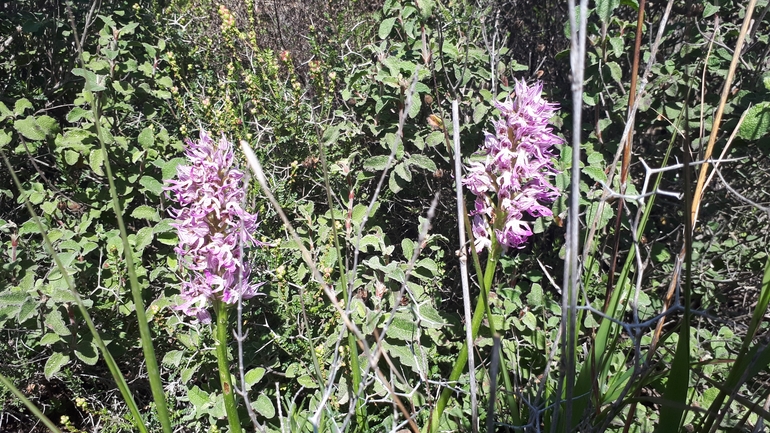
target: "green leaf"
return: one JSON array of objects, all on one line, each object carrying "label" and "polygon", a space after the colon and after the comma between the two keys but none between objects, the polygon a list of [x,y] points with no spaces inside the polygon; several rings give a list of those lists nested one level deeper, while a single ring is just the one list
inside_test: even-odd
[{"label": "green leaf", "polygon": [[0,129],[0,149],[1,149],[9,143],[11,142],[12,137],[6,130],[2,129]]},{"label": "green leaf", "polygon": [[79,121],[84,118],[88,120],[92,119],[91,111],[85,109],[81,107],[75,107],[67,114],[66,118],[67,122],[71,123],[75,123]]},{"label": "green leaf", "polygon": [[247,389],[248,391],[255,384],[259,382],[266,372],[265,368],[258,367],[248,371],[244,376],[244,379],[246,383]]},{"label": "green leaf", "polygon": [[378,31],[378,35],[380,39],[384,39],[388,37],[394,25],[396,18],[390,18],[383,20],[380,24]]},{"label": "green leaf", "polygon": [[146,175],[139,179],[139,184],[146,188],[150,192],[151,192],[157,196],[161,195],[163,191],[163,184],[153,177]]},{"label": "green leaf", "polygon": [[146,205],[141,205],[132,211],[131,217],[138,219],[146,219],[152,221],[160,221],[160,217],[158,215],[157,209]]},{"label": "green leaf", "polygon": [[533,283],[531,286],[530,292],[527,296],[527,304],[531,307],[535,308],[539,308],[543,307],[545,303],[543,290],[541,285],[537,283]]},{"label": "green leaf", "polygon": [[163,358],[162,364],[169,366],[178,367],[182,360],[184,355],[184,351],[180,350],[173,350],[166,353]]},{"label": "green leaf", "polygon": [[70,149],[65,149],[64,152],[64,158],[66,163],[71,166],[77,164],[80,158],[80,154]]},{"label": "green leaf", "polygon": [[410,260],[412,258],[415,248],[415,244],[411,239],[405,238],[401,240],[401,245],[404,256],[406,260]]},{"label": "green leaf", "polygon": [[318,384],[317,384],[315,379],[309,375],[305,374],[297,378],[297,382],[302,386],[312,389],[318,388]]},{"label": "green leaf", "polygon": [[413,96],[408,115],[409,115],[409,118],[415,118],[420,112],[422,104],[422,101],[419,93],[415,92]]},{"label": "green leaf", "polygon": [[60,311],[57,309],[50,311],[44,318],[44,323],[46,327],[50,329],[60,336],[67,336],[71,334],[70,330],[65,324]]},{"label": "green leaf", "polygon": [[61,148],[70,148],[74,150],[85,154],[87,152],[93,147],[93,144],[96,140],[95,135],[89,131],[81,128],[73,128],[65,131],[63,135],[57,136],[55,140],[56,145]]},{"label": "green leaf", "polygon": [[720,10],[719,6],[715,5],[710,2],[705,2],[703,3],[704,7],[703,14],[703,18],[707,18],[715,14]]},{"label": "green leaf", "polygon": [[191,389],[188,390],[188,398],[190,402],[195,408],[197,413],[201,413],[207,409],[212,405],[211,400],[208,393],[202,390],[196,385]]},{"label": "green leaf", "polygon": [[367,210],[368,212],[368,207],[362,204],[357,204],[352,210],[351,215],[351,219],[353,223],[358,227],[363,221],[364,215],[365,217]]},{"label": "green leaf", "polygon": [[39,302],[36,301],[30,298],[22,305],[17,314],[17,319],[18,323],[23,323],[29,319],[37,315],[38,313]]},{"label": "green leaf", "polygon": [[138,143],[145,149],[151,148],[154,144],[154,136],[153,129],[149,127],[145,127],[140,133],[138,137]]},{"label": "green leaf", "polygon": [[651,255],[654,259],[656,263],[668,263],[671,258],[671,255],[667,248],[664,244],[658,243],[654,243],[651,250]]},{"label": "green leaf", "polygon": [[137,251],[141,251],[152,242],[153,238],[153,229],[150,227],[142,227],[136,234],[135,243],[135,247]]},{"label": "green leaf", "polygon": [[57,343],[63,339],[57,334],[52,332],[48,332],[50,333],[47,333],[40,339],[39,344],[46,346]]},{"label": "green leaf", "polygon": [[390,190],[394,193],[398,193],[403,190],[404,186],[400,183],[397,176],[390,176],[388,184]]},{"label": "green leaf", "polygon": [[383,340],[382,345],[383,349],[392,356],[399,359],[402,364],[411,368],[414,372],[418,373],[420,372],[425,373],[427,370],[427,357],[423,350],[421,350],[419,345],[414,345],[412,346],[400,344],[391,344]]},{"label": "green leaf", "polygon": [[622,70],[620,66],[620,65],[615,62],[608,62],[607,65],[610,70],[610,74],[612,78],[614,81],[622,86]]},{"label": "green leaf", "polygon": [[104,153],[100,147],[96,149],[92,149],[89,155],[89,165],[95,174],[99,176],[104,176],[103,168],[102,168],[104,161]]},{"label": "green leaf", "polygon": [[402,179],[407,182],[411,182],[412,178],[411,172],[408,168],[405,162],[400,162],[402,163],[397,164],[394,169],[394,173]]},{"label": "green leaf", "polygon": [[387,330],[387,336],[393,338],[405,341],[412,341],[416,339],[418,335],[417,327],[411,317],[401,314],[396,314]]},{"label": "green leaf", "polygon": [[52,215],[55,211],[57,207],[57,204],[53,202],[49,201],[48,201],[41,204],[41,208],[46,215]]},{"label": "green leaf", "polygon": [[338,141],[340,135],[341,125],[335,125],[330,127],[325,130],[322,137],[322,141],[325,145],[330,146]]},{"label": "green leaf", "polygon": [[753,141],[768,135],[768,131],[770,131],[770,102],[764,101],[748,109],[744,119],[739,129],[738,136],[747,141]]},{"label": "green leaf", "polygon": [[102,85],[107,76],[97,76],[93,71],[85,69],[79,68],[75,68],[71,71],[73,75],[83,77],[86,82],[84,87],[84,91],[93,92],[99,92],[107,89]]},{"label": "green leaf", "polygon": [[14,113],[16,116],[20,116],[24,114],[24,112],[28,109],[32,109],[34,108],[30,101],[25,98],[24,98],[17,100],[15,103],[14,109]]},{"label": "green leaf", "polygon": [[527,311],[524,315],[521,320],[524,325],[530,330],[534,330],[537,326],[537,320],[535,316],[531,311]]},{"label": "green leaf", "polygon": [[369,252],[368,247],[372,246],[374,251],[379,251],[380,237],[371,234],[367,234],[361,238],[359,246],[360,251],[365,252]]},{"label": "green leaf", "polygon": [[42,129],[40,125],[36,121],[35,117],[31,116],[27,116],[26,118],[14,121],[14,129],[22,135],[29,140],[40,141],[44,140],[46,137],[46,131]]},{"label": "green leaf", "polygon": [[596,224],[597,228],[601,229],[606,226],[614,214],[614,211],[612,206],[606,204],[601,207],[602,211],[600,215],[598,215],[599,220],[595,222],[597,211],[599,210],[600,204],[598,201],[592,201],[586,205],[586,221],[589,226]]},{"label": "green leaf", "polygon": [[620,58],[624,52],[624,41],[623,37],[619,36],[611,37],[609,39],[610,45],[611,43],[613,53],[616,58]]},{"label": "green leaf", "polygon": [[439,131],[433,131],[428,137],[426,141],[426,143],[429,147],[433,147],[444,142],[444,136],[443,132]]},{"label": "green leaf", "polygon": [[378,171],[385,170],[388,165],[389,156],[385,155],[380,155],[371,157],[364,161],[363,165],[365,170],[372,171]]},{"label": "green leaf", "polygon": [[173,80],[168,76],[164,76],[156,80],[156,83],[161,86],[168,89],[169,88],[173,87]]},{"label": "green leaf", "polygon": [[271,400],[267,396],[262,393],[261,392],[256,401],[252,403],[252,408],[267,419],[272,419],[275,415],[275,409]]},{"label": "green leaf", "polygon": [[4,103],[0,102],[0,122],[1,122],[7,118],[13,116],[13,113]]},{"label": "green leaf", "polygon": [[59,125],[57,121],[53,118],[47,115],[36,116],[36,123],[40,130],[44,132],[46,136],[53,136],[59,132]]},{"label": "green leaf", "polygon": [[620,5],[620,0],[596,0],[596,10],[597,14],[601,20],[605,23],[609,23],[612,17],[613,12]]},{"label": "green leaf", "polygon": [[423,155],[417,154],[412,154],[408,160],[409,165],[415,165],[421,168],[434,172],[438,169],[436,165],[429,157]]},{"label": "green leaf", "polygon": [[19,291],[8,291],[0,293],[0,305],[4,306],[9,305],[19,306],[23,304],[29,297],[26,293]]},{"label": "green leaf", "polygon": [[85,340],[80,342],[75,350],[75,355],[83,362],[88,365],[95,365],[99,358],[97,350],[95,343],[89,340]]},{"label": "green leaf", "polygon": [[592,166],[588,166],[583,168],[583,172],[589,176],[593,180],[597,182],[607,182],[607,176],[603,170],[599,167]]},{"label": "green leaf", "polygon": [[417,263],[415,267],[418,268],[423,268],[429,271],[434,275],[438,274],[438,267],[436,263],[433,259],[427,257],[422,259],[418,262]]},{"label": "green leaf", "polygon": [[187,159],[179,157],[170,160],[163,164],[162,169],[162,179],[165,180],[170,179],[176,176],[177,172],[177,166],[181,165],[185,165],[187,163]]},{"label": "green leaf", "polygon": [[474,123],[477,124],[481,122],[489,110],[489,106],[483,103],[478,103],[474,109],[473,116],[472,118]]},{"label": "green leaf", "polygon": [[440,328],[446,323],[437,310],[432,306],[428,303],[423,303],[418,309],[418,313],[421,320],[421,325],[426,328]]},{"label": "green leaf", "polygon": [[59,352],[54,352],[48,359],[44,367],[44,374],[46,379],[49,380],[65,366],[69,361],[70,357],[66,355]]}]

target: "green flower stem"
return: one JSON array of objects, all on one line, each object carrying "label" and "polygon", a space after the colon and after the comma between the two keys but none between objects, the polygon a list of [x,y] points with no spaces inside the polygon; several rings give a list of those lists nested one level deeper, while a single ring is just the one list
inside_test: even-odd
[{"label": "green flower stem", "polygon": [[[501,345],[500,352],[500,364],[502,367],[503,381],[506,391],[506,397],[513,420],[513,424],[517,425],[521,424],[521,417],[516,402],[512,384],[507,367],[505,354]],[[488,288],[482,292],[487,315],[491,318],[491,311],[487,294],[492,287],[486,284],[478,253],[476,252],[475,248],[471,248],[472,257],[479,281],[479,286]],[[472,227],[467,209],[465,207],[464,220],[467,232],[471,234],[470,244],[474,246],[475,242],[473,235]],[[497,332],[494,323],[490,319],[490,330],[493,335]],[[494,238],[494,243],[498,242]]]},{"label": "green flower stem", "polygon": [[214,307],[216,311],[216,330],[215,334],[216,346],[216,351],[220,380],[222,388],[226,412],[230,429],[230,433],[241,433],[242,431],[235,401],[228,360],[228,305],[224,302],[220,301],[216,301]]},{"label": "green flower stem", "polygon": [[[484,273],[484,284],[482,288],[482,295],[477,303],[472,318],[471,329],[473,340],[476,338],[487,307],[485,300],[488,299],[488,293],[492,283],[494,275],[502,250],[495,237],[491,236],[492,243],[486,265],[486,269]],[[438,431],[440,421],[452,392],[451,388],[447,387],[443,389],[429,422],[423,430],[425,433]],[[460,350],[458,357],[452,370],[449,377],[449,382],[456,382],[462,374],[468,361],[468,352],[467,341]]]},{"label": "green flower stem", "polygon": [[[503,380],[506,390],[506,397],[513,420],[513,425],[519,425],[521,422],[515,399],[513,392],[512,384],[508,370],[506,367],[505,356],[501,345],[500,350],[501,372],[503,376]],[[494,268],[491,273],[488,268],[484,275],[484,288],[481,292],[481,298],[479,303],[484,305],[489,324],[490,332],[493,335],[498,334],[493,320],[488,296],[491,288],[491,278],[487,279],[487,274],[493,274]],[[498,247],[496,239],[492,242]]]}]

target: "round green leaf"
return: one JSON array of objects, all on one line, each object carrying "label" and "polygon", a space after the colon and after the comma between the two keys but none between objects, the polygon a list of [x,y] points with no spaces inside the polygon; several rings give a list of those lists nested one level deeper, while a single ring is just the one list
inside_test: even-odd
[{"label": "round green leaf", "polygon": [[261,367],[257,367],[248,371],[245,375],[244,379],[248,388],[250,388],[260,380],[264,376],[266,369]]},{"label": "round green leaf", "polygon": [[267,419],[273,418],[275,415],[275,409],[273,405],[271,400],[266,396],[264,394],[260,394],[256,401],[252,403],[252,408]]},{"label": "round green leaf", "polygon": [[103,171],[102,166],[104,162],[104,153],[101,148],[91,150],[89,157],[89,164],[94,173],[100,176],[105,176]]},{"label": "round green leaf", "polygon": [[38,125],[33,116],[27,116],[26,118],[14,121],[14,128],[22,135],[27,139],[37,141],[41,141],[45,139],[46,135],[45,131]]},{"label": "round green leaf", "polygon": [[767,135],[770,130],[770,102],[764,101],[750,108],[746,113],[744,120],[739,129],[738,135],[743,139],[749,141],[754,141]]},{"label": "round green leaf", "polygon": [[44,374],[47,380],[50,380],[54,375],[60,371],[62,367],[66,365],[69,361],[69,356],[58,352],[54,352],[48,359],[44,367]]},{"label": "round green leaf", "polygon": [[384,39],[388,37],[394,25],[396,18],[389,18],[382,21],[379,27],[378,31],[378,35],[380,39]]}]

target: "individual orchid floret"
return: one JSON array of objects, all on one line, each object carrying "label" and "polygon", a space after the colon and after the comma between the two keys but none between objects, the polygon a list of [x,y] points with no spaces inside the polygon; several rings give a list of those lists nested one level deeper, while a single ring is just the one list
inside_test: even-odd
[{"label": "individual orchid floret", "polygon": [[515,82],[514,97],[493,104],[501,113],[501,117],[493,123],[495,134],[487,132],[480,153],[486,155],[484,162],[471,162],[468,173],[463,182],[476,197],[474,210],[470,213],[473,217],[472,229],[475,239],[475,247],[478,252],[491,247],[490,233],[494,231],[497,241],[505,248],[521,248],[532,234],[528,219],[552,215],[551,210],[543,204],[554,201],[561,194],[550,182],[550,178],[558,173],[552,162],[552,147],[564,141],[552,132],[549,120],[559,108],[557,104],[547,102],[542,97],[542,83],[538,82],[530,87],[523,80]]},{"label": "individual orchid floret", "polygon": [[177,220],[171,225],[178,230],[179,244],[175,249],[183,266],[189,270],[189,279],[182,282],[181,295],[183,302],[176,308],[191,316],[196,316],[202,323],[211,323],[211,315],[206,308],[217,300],[232,305],[240,298],[247,299],[255,296],[262,283],[249,283],[250,270],[242,255],[243,248],[250,246],[264,246],[252,236],[258,226],[257,216],[246,211],[242,207],[245,197],[243,182],[244,174],[233,167],[233,145],[223,136],[217,143],[202,129],[199,141],[186,140],[186,153],[190,164],[177,167],[177,179],[169,181],[170,185],[166,189],[173,200],[179,204],[179,209],[171,209],[170,214]]}]

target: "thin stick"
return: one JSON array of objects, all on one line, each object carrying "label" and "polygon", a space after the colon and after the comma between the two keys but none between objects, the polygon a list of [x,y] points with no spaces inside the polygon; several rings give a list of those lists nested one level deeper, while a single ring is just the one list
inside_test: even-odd
[{"label": "thin stick", "polygon": [[[464,223],[458,224],[460,272],[462,288],[466,336],[467,345],[472,419],[472,429],[474,433],[478,432],[477,384],[475,378],[475,368],[473,336],[471,326],[472,319],[471,310],[471,302],[467,270],[466,236]],[[456,200],[458,221],[463,221],[464,215],[464,200],[462,186],[462,169],[460,143],[459,101],[455,98],[452,102],[453,136],[455,168]]]},{"label": "thin stick", "polygon": [[[635,40],[634,55],[631,76],[628,109],[630,113],[635,103],[640,54],[641,41],[644,22],[644,16],[645,0],[640,0],[639,5],[637,25]],[[608,307],[614,285],[614,278],[616,270],[620,247],[620,236],[622,219],[625,200],[621,198],[618,202],[618,209],[616,217],[614,239],[614,245],[609,273],[607,283],[604,310]],[[627,186],[627,182],[632,150],[634,126],[634,120],[629,120],[630,128],[624,148],[621,168],[620,187],[620,193],[625,194]]]},{"label": "thin stick", "polygon": [[579,33],[575,4],[570,0],[569,5],[571,40],[570,54],[572,78],[573,123],[572,140],[572,166],[569,210],[563,286],[562,326],[566,328],[563,337],[562,357],[564,357],[562,374],[557,395],[557,404],[554,409],[553,430],[558,424],[559,408],[558,401],[560,397],[562,384],[566,381],[565,404],[565,420],[568,426],[572,419],[572,399],[574,391],[577,308],[577,299],[579,295],[579,279],[580,275],[578,263],[579,259],[580,168],[582,116],[582,101],[587,23],[587,0],[580,0],[580,14]]},{"label": "thin stick", "polygon": [[[748,5],[740,33],[737,39],[736,45],[724,84],[719,105],[712,124],[712,128],[707,147],[703,159],[708,160],[712,154],[719,130],[727,99],[730,94],[733,80],[742,49],[743,44],[746,37],[756,3],[756,0],[750,0]],[[697,218],[701,200],[704,192],[706,177],[708,170],[708,163],[704,163],[700,170],[696,187],[693,197],[691,211],[691,218],[693,229],[697,223]]]}]

